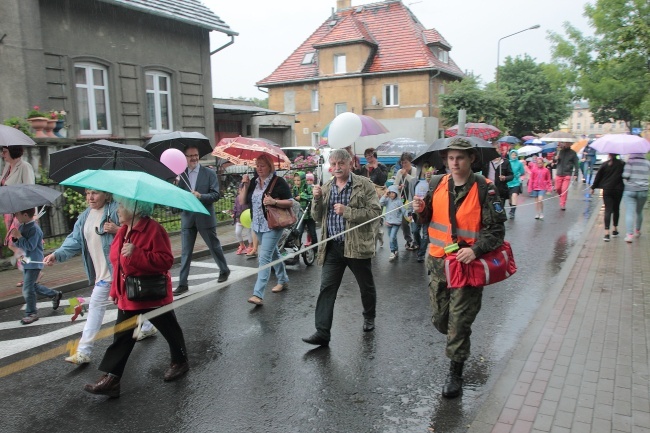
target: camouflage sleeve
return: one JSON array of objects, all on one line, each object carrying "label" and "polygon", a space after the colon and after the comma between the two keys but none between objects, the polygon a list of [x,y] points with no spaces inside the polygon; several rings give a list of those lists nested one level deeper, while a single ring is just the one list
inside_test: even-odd
[{"label": "camouflage sleeve", "polygon": [[487,185],[487,195],[482,207],[482,225],[477,242],[471,247],[477,257],[485,253],[493,250],[500,246],[503,242],[505,234],[505,226],[504,224],[507,219],[506,213],[501,204],[498,192],[492,182]]}]

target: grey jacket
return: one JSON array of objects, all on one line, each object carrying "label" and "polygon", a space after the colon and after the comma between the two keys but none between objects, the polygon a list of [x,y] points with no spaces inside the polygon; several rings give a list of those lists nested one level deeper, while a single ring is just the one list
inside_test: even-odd
[{"label": "grey jacket", "polygon": [[[343,214],[346,229],[357,228],[345,234],[344,256],[348,258],[365,259],[375,257],[375,230],[376,222],[362,225],[360,224],[382,215],[374,185],[367,177],[352,174],[352,189],[350,201]],[[331,189],[336,179],[332,178],[323,185],[321,197],[312,201],[312,214],[315,220],[321,220],[321,240],[329,237],[327,230],[327,215]],[[323,265],[325,260],[326,248],[319,248],[318,255],[318,264]]]},{"label": "grey jacket", "polygon": [[[201,166],[198,173],[195,188],[201,195],[199,199],[208,211],[210,215],[183,210],[181,214],[181,228],[187,228],[191,227],[202,228],[211,228],[217,225],[216,217],[214,207],[214,203],[220,199],[219,185],[216,173],[211,169]],[[182,189],[189,191],[189,188],[182,179],[177,185]],[[184,180],[188,179],[186,170],[183,174]]]},{"label": "grey jacket", "polygon": [[[89,280],[90,284],[94,284],[96,278],[95,269],[90,256],[85,238],[83,229],[89,213],[90,207],[80,214],[71,233],[66,238],[61,246],[53,252],[57,262],[64,262],[77,255],[81,252],[85,270]],[[112,276],[112,266],[109,258],[110,248],[112,242],[114,238],[113,234],[107,233],[101,236],[102,250]],[[119,218],[117,214],[118,205],[114,200],[105,205],[105,212],[107,212],[112,222],[119,225]],[[106,221],[105,217],[101,222],[100,229]]]}]

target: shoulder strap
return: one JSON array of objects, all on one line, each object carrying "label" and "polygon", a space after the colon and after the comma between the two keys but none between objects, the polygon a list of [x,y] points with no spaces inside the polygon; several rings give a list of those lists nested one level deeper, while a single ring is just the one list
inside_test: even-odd
[{"label": "shoulder strap", "polygon": [[429,193],[433,193],[439,184],[442,179],[445,175],[433,175],[429,183]]},{"label": "shoulder strap", "polygon": [[264,195],[268,194],[271,190],[272,191],[275,185],[278,178],[277,174],[274,174],[273,180],[272,181],[264,192],[263,196]]}]

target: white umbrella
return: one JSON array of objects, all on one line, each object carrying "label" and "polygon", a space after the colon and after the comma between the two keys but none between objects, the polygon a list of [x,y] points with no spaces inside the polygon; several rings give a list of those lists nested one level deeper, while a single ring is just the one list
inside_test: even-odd
[{"label": "white umbrella", "polygon": [[542,137],[541,136],[541,140],[545,142],[568,142],[573,143],[577,140],[574,135],[563,131],[554,131]]},{"label": "white umbrella", "polygon": [[17,146],[34,146],[35,142],[28,136],[18,129],[5,125],[0,125],[0,147]]},{"label": "white umbrella", "polygon": [[517,151],[519,156],[528,156],[533,154],[540,153],[542,149],[541,147],[532,145],[527,145],[517,149]]}]

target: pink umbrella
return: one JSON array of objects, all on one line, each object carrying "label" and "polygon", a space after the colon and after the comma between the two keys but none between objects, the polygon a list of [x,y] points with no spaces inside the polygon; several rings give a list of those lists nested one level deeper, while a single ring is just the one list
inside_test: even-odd
[{"label": "pink umbrella", "polygon": [[528,135],[527,136],[523,136],[522,139],[524,142],[530,140],[536,139],[538,137],[534,136]]},{"label": "pink umbrella", "polygon": [[[481,138],[485,140],[490,140],[497,137],[501,134],[501,131],[497,128],[491,125],[484,123],[465,123],[465,136],[472,136]],[[458,135],[458,125],[455,125],[445,131],[445,135],[448,137],[452,137]]]},{"label": "pink umbrella", "polygon": [[644,154],[650,151],[650,142],[644,138],[635,135],[621,134],[606,134],[592,142],[589,146],[601,153],[628,154]]}]

